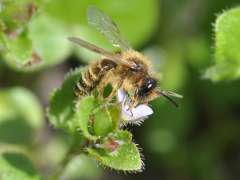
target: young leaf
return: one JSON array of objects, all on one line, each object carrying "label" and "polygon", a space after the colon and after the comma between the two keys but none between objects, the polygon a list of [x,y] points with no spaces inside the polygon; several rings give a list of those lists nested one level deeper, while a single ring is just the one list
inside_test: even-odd
[{"label": "young leaf", "polygon": [[9,180],[23,179],[26,180],[39,180],[41,179],[39,175],[37,173],[31,162],[28,159],[28,158],[21,154],[11,153],[4,153],[0,155],[0,179]]},{"label": "young leaf", "polygon": [[111,134],[106,137],[103,143],[99,145],[95,148],[88,148],[88,153],[95,158],[103,165],[110,168],[118,170],[129,171],[141,171],[143,167],[143,162],[142,162],[140,153],[137,147],[132,141],[132,135],[127,131],[118,131],[116,132]]},{"label": "young leaf", "polygon": [[[32,143],[35,131],[43,126],[43,110],[37,98],[30,92],[26,89],[18,87],[14,88],[5,89],[0,91],[0,142],[19,144],[21,143],[27,144]],[[14,128],[14,134],[13,130]]]},{"label": "young leaf", "polygon": [[63,83],[60,88],[54,91],[50,100],[50,105],[48,111],[48,117],[51,123],[57,128],[62,128],[70,132],[74,132],[76,131],[74,121],[73,123],[74,116],[75,102],[76,98],[74,94],[74,88],[77,82],[81,76],[81,72],[82,70],[83,69],[79,68],[74,70],[67,74]]},{"label": "young leaf", "polygon": [[240,70],[239,72],[240,64],[240,50],[239,52],[240,46],[240,20],[239,22],[240,16],[240,9],[239,7],[227,11],[222,14],[217,18],[215,26],[215,66],[209,68],[205,75],[206,77],[210,78],[215,81],[224,80],[232,80],[240,77]]},{"label": "young leaf", "polygon": [[118,125],[119,116],[119,112],[120,112],[118,104],[112,105],[110,105],[106,102],[92,96],[88,96],[83,98],[82,98],[77,105],[76,111],[75,122],[76,122],[83,133],[85,137],[94,140],[101,136],[105,136],[109,133],[112,132],[117,129]]},{"label": "young leaf", "polygon": [[92,96],[86,96],[78,102],[76,109],[75,119],[75,123],[81,130],[84,136],[88,138],[94,140],[98,138],[94,135],[94,134],[90,132],[90,127],[92,127],[92,122],[94,121],[92,112],[99,107],[100,103],[100,101]]},{"label": "young leaf", "polygon": [[110,132],[117,129],[118,125],[119,115],[120,110],[118,105],[107,105],[103,107],[98,109],[94,114],[93,112],[93,120],[94,118],[93,125],[94,133],[98,136],[104,136],[108,134]]}]

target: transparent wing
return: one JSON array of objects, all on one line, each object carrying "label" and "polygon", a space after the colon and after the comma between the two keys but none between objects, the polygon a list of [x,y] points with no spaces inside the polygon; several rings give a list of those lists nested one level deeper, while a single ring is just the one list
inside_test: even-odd
[{"label": "transparent wing", "polygon": [[130,45],[123,39],[117,26],[112,20],[111,18],[95,7],[94,6],[89,6],[87,13],[89,26],[90,25],[94,27],[101,33],[111,42],[113,46],[118,47],[125,51],[131,49]]},{"label": "transparent wing", "polygon": [[106,50],[97,46],[82,39],[75,37],[70,37],[67,39],[74,43],[80,45],[80,46],[85,48],[89,50],[104,56],[110,60],[112,60],[116,62],[117,64],[120,63],[124,64],[131,67],[134,67],[135,63],[134,65],[133,63],[122,59],[120,54],[114,54],[110,52],[109,52]]},{"label": "transparent wing", "polygon": [[75,43],[89,50],[102,55],[111,59],[116,59],[117,61],[117,59],[116,55],[113,54],[97,46],[86,41],[76,37],[69,37],[68,40],[70,40],[70,41]]}]

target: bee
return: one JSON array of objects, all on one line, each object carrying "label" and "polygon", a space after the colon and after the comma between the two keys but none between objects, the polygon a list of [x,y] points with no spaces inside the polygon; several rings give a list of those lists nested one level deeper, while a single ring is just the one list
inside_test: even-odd
[{"label": "bee", "polygon": [[80,97],[90,94],[96,88],[98,91],[101,95],[107,84],[112,84],[112,90],[108,98],[114,97],[119,89],[122,89],[129,94],[131,108],[133,108],[140,104],[144,104],[149,102],[160,96],[162,96],[166,98],[176,106],[178,104],[170,97],[176,97],[180,98],[181,96],[173,92],[161,90],[158,86],[158,80],[151,71],[151,63],[149,59],[139,52],[133,50],[127,41],[122,36],[116,24],[112,20],[112,19],[96,7],[90,6],[87,11],[88,23],[95,28],[109,40],[112,45],[121,49],[121,53],[112,53],[82,39],[74,37],[68,37],[69,40],[85,48],[102,56],[100,60],[96,61],[89,65],[86,71],[82,73],[80,80],[76,83],[75,94]]}]

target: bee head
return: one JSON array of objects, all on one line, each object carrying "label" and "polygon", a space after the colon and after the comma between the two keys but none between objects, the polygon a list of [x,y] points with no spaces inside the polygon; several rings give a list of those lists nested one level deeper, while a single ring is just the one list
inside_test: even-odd
[{"label": "bee head", "polygon": [[146,77],[146,79],[145,77],[139,86],[136,90],[134,97],[135,101],[135,105],[133,106],[137,106],[139,104],[145,103],[154,99],[157,94],[156,95],[155,90],[157,86],[157,80],[153,79],[155,78],[150,77]]},{"label": "bee head", "polygon": [[163,91],[158,87],[157,86],[157,80],[151,77],[145,77],[138,89],[136,90],[134,100],[135,98],[135,100],[134,106],[138,106],[136,105],[146,103],[150,101],[151,101],[160,96],[162,96],[164,97],[172,103],[173,105],[178,106],[178,104],[170,97],[182,98],[182,96],[172,92],[168,91]]}]

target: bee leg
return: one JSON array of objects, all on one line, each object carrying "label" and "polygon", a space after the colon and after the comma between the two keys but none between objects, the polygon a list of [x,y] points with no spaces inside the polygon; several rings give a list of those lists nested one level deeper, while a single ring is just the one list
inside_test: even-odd
[{"label": "bee leg", "polygon": [[98,96],[101,98],[103,98],[103,88],[98,88]]},{"label": "bee leg", "polygon": [[123,80],[119,80],[118,84],[117,82],[116,84],[113,88],[110,94],[107,98],[108,101],[111,101],[116,94],[118,89],[122,86]]},{"label": "bee leg", "polygon": [[127,109],[127,111],[129,111],[130,112],[132,117],[133,117],[133,114],[132,109],[134,108],[129,106]]}]

